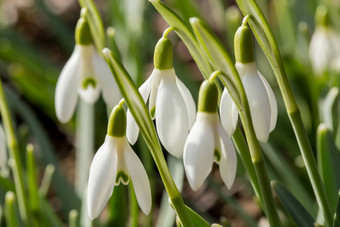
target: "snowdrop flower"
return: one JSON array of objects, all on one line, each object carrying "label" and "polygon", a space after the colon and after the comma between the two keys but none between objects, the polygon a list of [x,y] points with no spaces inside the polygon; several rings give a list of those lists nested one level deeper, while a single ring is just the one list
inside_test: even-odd
[{"label": "snowdrop flower", "polygon": [[120,101],[120,93],[109,68],[103,58],[98,55],[93,44],[88,23],[82,16],[77,23],[75,36],[76,42],[75,48],[70,58],[65,65],[59,77],[56,88],[55,97],[55,106],[57,118],[63,123],[69,122],[75,110],[78,98],[78,94],[86,103],[93,104],[98,100],[101,91],[104,100],[108,106],[112,107]]},{"label": "snowdrop flower", "polygon": [[[235,47],[236,67],[240,75],[247,96],[251,114],[251,116],[255,132],[258,140],[264,142],[268,141],[269,133],[275,128],[278,112],[276,99],[274,93],[266,79],[258,71],[253,56],[252,36],[249,27],[242,25],[237,31],[235,35]],[[222,124],[229,134],[234,132],[237,121],[236,107],[227,90],[224,90],[220,106],[220,112],[222,120]]]},{"label": "snowdrop flower", "polygon": [[197,190],[202,184],[210,172],[214,161],[219,164],[220,172],[222,178],[226,186],[230,188],[234,181],[236,173],[237,161],[236,153],[231,140],[222,126],[217,113],[217,105],[218,93],[217,88],[213,81],[207,80],[201,86],[199,93],[198,111],[195,122],[188,136],[185,144],[183,158],[186,175],[189,183],[193,190]]},{"label": "snowdrop flower", "polygon": [[322,76],[326,72],[331,70],[334,63],[336,59],[340,57],[339,52],[340,54],[340,39],[339,34],[337,34],[335,30],[331,27],[327,8],[321,4],[317,9],[316,14],[316,28],[314,33],[311,39],[309,49],[309,55],[312,66],[314,71],[318,76]]},{"label": "snowdrop flower", "polygon": [[6,139],[3,127],[0,124],[0,169],[5,167],[7,162],[7,158]]},{"label": "snowdrop flower", "polygon": [[[173,60],[172,45],[169,39],[163,36],[158,42],[155,48],[154,59],[155,68],[150,76],[139,89],[140,92],[145,102],[149,101],[149,108],[152,118],[155,118],[158,135],[161,142],[167,151],[174,156],[179,157],[182,155],[185,142],[188,133],[194,122],[196,109],[194,101],[189,91],[183,83],[177,78],[173,65]],[[139,129],[130,112],[128,110],[127,117],[127,137],[130,143],[134,144],[138,138]]]},{"label": "snowdrop flower", "polygon": [[121,183],[127,185],[131,178],[134,188],[139,206],[145,214],[149,214],[151,207],[151,194],[150,185],[147,174],[140,160],[129,145],[125,136],[126,128],[126,116],[125,111],[121,105],[118,105],[112,111],[108,127],[108,131],[103,145],[99,149],[95,155],[90,168],[87,193],[87,202],[88,214],[91,219],[93,219],[99,216],[103,210],[112,194],[115,186]]}]

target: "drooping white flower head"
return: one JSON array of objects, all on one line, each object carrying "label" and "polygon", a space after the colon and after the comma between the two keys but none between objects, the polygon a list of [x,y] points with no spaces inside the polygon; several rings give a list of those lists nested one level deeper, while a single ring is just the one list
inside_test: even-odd
[{"label": "drooping white flower head", "polygon": [[278,111],[277,106],[277,102],[273,91],[264,76],[262,76],[260,72],[258,72],[255,62],[243,64],[239,62],[236,63],[236,67],[242,79],[242,81],[248,100],[249,105],[254,128],[258,140],[264,142],[268,141],[269,134],[275,127],[276,124]]},{"label": "drooping white flower head", "polygon": [[114,190],[114,186],[122,183],[127,186],[131,178],[134,188],[139,206],[145,214],[149,214],[151,207],[151,194],[150,185],[147,174],[140,160],[129,145],[125,136],[126,128],[126,119],[125,110],[120,106],[116,106],[112,111],[108,128],[108,132],[106,136],[104,144],[101,146],[95,155],[90,168],[87,193],[87,202],[88,214],[91,219],[93,219],[99,216],[105,207]]},{"label": "drooping white flower head", "polygon": [[[149,99],[149,108],[152,118],[155,118],[158,135],[161,142],[167,151],[174,156],[179,157],[182,155],[185,141],[189,131],[194,122],[196,109],[194,101],[189,91],[186,87],[177,77],[173,68],[172,59],[172,45],[169,39],[163,36],[156,45],[154,60],[155,68],[150,76],[138,90],[146,103]],[[132,145],[136,142],[138,136],[139,130],[137,125],[129,111],[127,112],[127,138]]]},{"label": "drooping white flower head", "polygon": [[6,143],[6,139],[3,127],[2,126],[1,124],[0,126],[0,169],[5,167],[7,162],[8,157],[7,156],[7,151],[6,147],[7,147]]},{"label": "drooping white flower head", "polygon": [[80,18],[77,24],[76,31],[76,43],[75,48],[70,58],[65,65],[60,75],[56,86],[55,97],[55,106],[57,118],[64,123],[68,122],[72,117],[76,107],[78,98],[78,94],[86,103],[94,104],[98,99],[101,91],[105,103],[111,108],[118,103],[121,97],[119,90],[109,68],[104,59],[100,57],[93,46],[88,24],[84,18]]},{"label": "drooping white flower head", "polygon": [[309,49],[309,55],[312,67],[317,76],[322,76],[323,73],[331,71],[333,66],[335,62],[340,56],[340,37],[338,33],[331,27],[327,8],[321,4],[317,9],[316,14],[316,28],[314,33],[311,39]]},{"label": "drooping white flower head", "polygon": [[193,190],[197,190],[202,184],[211,171],[212,167],[214,161],[219,164],[220,172],[223,181],[229,189],[232,185],[236,176],[237,159],[235,150],[229,135],[225,131],[220,122],[217,112],[217,104],[218,92],[215,84],[211,81],[205,81],[201,86],[199,94],[198,112],[196,118],[196,120],[188,136],[185,144],[183,158],[186,175],[189,183]]},{"label": "drooping white flower head", "polygon": [[[258,71],[253,56],[252,35],[249,27],[243,24],[237,31],[235,35],[235,47],[236,67],[241,78],[247,97],[254,129],[258,140],[264,142],[268,141],[269,133],[275,128],[278,112],[276,99],[274,93],[266,79]],[[223,93],[220,106],[220,112],[223,126],[227,131],[230,136],[233,132],[237,122],[236,107],[229,94],[226,89]]]}]

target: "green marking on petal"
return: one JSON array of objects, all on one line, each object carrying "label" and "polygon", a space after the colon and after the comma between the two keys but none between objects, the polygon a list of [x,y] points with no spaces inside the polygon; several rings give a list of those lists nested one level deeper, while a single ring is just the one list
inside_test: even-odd
[{"label": "green marking on petal", "polygon": [[215,148],[214,153],[214,158],[217,163],[219,163],[221,159],[221,154],[219,150]]},{"label": "green marking on petal", "polygon": [[153,119],[155,116],[155,107],[154,105],[150,111],[150,114]]},{"label": "green marking on petal", "polygon": [[127,185],[129,182],[130,177],[129,176],[127,173],[121,170],[121,171],[118,172],[116,178],[115,182],[118,186],[120,183],[124,183],[122,184]]},{"label": "green marking on petal", "polygon": [[93,78],[87,78],[83,81],[82,86],[85,90],[86,89],[91,85],[94,89],[96,86],[97,81]]}]

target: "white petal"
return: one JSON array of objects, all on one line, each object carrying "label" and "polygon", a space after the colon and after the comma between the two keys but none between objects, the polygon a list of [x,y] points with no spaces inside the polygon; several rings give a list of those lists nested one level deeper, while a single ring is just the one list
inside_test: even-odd
[{"label": "white petal", "polygon": [[225,87],[224,89],[221,100],[220,107],[220,116],[222,124],[224,128],[227,132],[230,137],[234,132],[235,131],[238,119],[238,115],[235,104],[234,103],[227,89]]},{"label": "white petal", "polygon": [[76,107],[78,95],[78,88],[80,84],[81,74],[80,70],[81,58],[81,46],[76,46],[71,57],[65,65],[60,75],[56,86],[55,97],[55,106],[57,118],[63,123],[68,122],[71,118],[73,114]]},{"label": "white petal", "polygon": [[237,168],[237,158],[235,149],[232,142],[230,138],[224,130],[221,125],[218,125],[218,130],[220,135],[221,147],[222,148],[221,153],[221,158],[219,163],[220,169],[220,173],[223,180],[228,189],[230,189],[235,179]]},{"label": "white petal", "polygon": [[194,123],[195,119],[196,112],[196,108],[195,103],[191,94],[188,88],[184,85],[182,81],[176,77],[176,82],[179,90],[183,98],[187,109],[189,120],[189,129],[191,128]]},{"label": "white petal", "polygon": [[6,167],[5,166],[7,162],[7,157],[6,140],[4,130],[2,126],[0,124],[0,168]]},{"label": "white petal", "polygon": [[180,157],[182,155],[185,142],[189,129],[189,120],[185,103],[181,94],[176,84],[176,79],[174,75],[163,75],[158,91],[156,103],[156,126],[159,137],[166,150],[171,154],[176,157]]},{"label": "white petal", "polygon": [[84,100],[87,103],[93,105],[98,99],[100,95],[100,88],[98,83],[94,89],[91,85],[88,85],[86,89],[85,89],[81,87],[78,90],[79,95],[83,101]]},{"label": "white petal", "polygon": [[258,140],[264,142],[268,141],[270,127],[271,113],[271,109],[269,99],[264,85],[257,73],[257,71],[253,72],[246,73],[242,81],[244,86],[245,91],[247,96],[250,108],[251,116],[256,135]]},{"label": "white petal", "polygon": [[[129,142],[129,143],[133,145],[137,141],[139,132],[139,128],[129,109],[127,111],[127,125],[126,136]],[[139,89],[139,91],[145,103],[146,103],[148,97],[150,93],[150,80],[151,82],[150,76],[141,86]]]},{"label": "white petal", "polygon": [[263,75],[260,72],[259,75],[266,89],[270,104],[271,109],[270,126],[270,132],[273,131],[273,130],[275,127],[277,119],[278,111],[277,103],[275,95],[270,85]]},{"label": "white petal", "polygon": [[107,136],[105,142],[99,149],[95,155],[90,168],[88,184],[87,195],[87,200],[88,214],[91,219],[93,219],[99,216],[103,210],[112,194],[115,182],[117,171],[117,161],[115,149],[116,143],[114,137]]},{"label": "white petal", "polygon": [[111,71],[104,59],[95,52],[93,55],[93,65],[97,80],[99,81],[99,84],[102,90],[103,99],[110,108],[112,108],[117,104],[118,104],[121,98],[121,95],[118,87],[115,81]]},{"label": "white petal", "polygon": [[127,168],[131,178],[134,188],[137,200],[139,205],[143,212],[147,215],[150,213],[152,203],[151,198],[151,192],[149,180],[146,172],[141,162],[138,157],[131,148],[128,144],[126,144],[125,151],[125,157]]},{"label": "white petal", "polygon": [[192,189],[196,190],[202,185],[204,181],[211,171],[213,163],[214,153],[214,136],[213,129],[210,123],[205,118],[210,114],[197,112],[197,119],[192,128],[188,136],[185,144],[183,158],[186,175],[189,183]]},{"label": "white petal", "polygon": [[318,27],[320,28],[317,28],[311,39],[310,43],[309,52],[309,56],[314,70],[318,75],[322,75],[323,72],[329,68],[332,61],[336,56],[337,54],[337,47],[339,42],[338,40],[334,46],[333,38],[337,36],[336,35],[331,29],[327,29],[322,27]]},{"label": "white petal", "polygon": [[[148,80],[150,80],[150,91],[149,106],[149,110],[150,112],[154,112],[154,108],[155,108],[158,91],[158,88],[160,84],[160,80],[162,76],[167,74],[169,70],[162,70],[154,69]],[[151,114],[152,119],[156,118],[154,113],[152,116]]]}]

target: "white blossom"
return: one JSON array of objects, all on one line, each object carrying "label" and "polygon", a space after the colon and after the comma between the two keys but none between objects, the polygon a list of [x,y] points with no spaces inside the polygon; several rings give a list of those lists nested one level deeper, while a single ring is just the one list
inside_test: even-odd
[{"label": "white blossom", "polygon": [[138,203],[140,207],[145,214],[149,214],[151,209],[151,194],[150,185],[147,174],[141,162],[128,143],[125,136],[119,137],[111,136],[107,135],[104,144],[99,149],[95,155],[90,168],[87,193],[87,200],[88,214],[91,219],[93,219],[99,216],[105,207],[114,190],[114,186],[122,183],[126,185],[129,183],[130,178],[131,178]]},{"label": "white blossom", "polygon": [[72,117],[76,107],[78,98],[78,94],[86,102],[92,104],[96,102],[100,96],[100,92],[102,92],[103,98],[107,105],[111,108],[118,103],[121,97],[118,88],[109,68],[104,59],[98,55],[93,45],[84,45],[76,44],[73,52],[70,58],[65,65],[59,77],[56,88],[55,97],[55,106],[57,118],[64,123],[68,122]]},{"label": "white blossom", "polygon": [[185,144],[183,158],[186,175],[189,183],[193,190],[197,190],[202,184],[211,171],[214,160],[219,164],[221,176],[226,186],[230,188],[234,181],[236,173],[237,162],[237,158],[235,150],[231,140],[222,126],[217,113],[198,112],[196,120],[188,136]]},{"label": "white blossom", "polygon": [[[151,75],[138,90],[146,103],[149,99],[149,108],[152,118],[155,118],[158,135],[161,142],[167,151],[178,158],[182,155],[185,142],[188,133],[194,122],[196,109],[194,101],[189,91],[186,87],[177,77],[173,68],[165,70],[154,69]],[[128,110],[127,117],[127,137],[130,143],[134,144],[137,139],[139,131],[138,127],[130,112]]]}]

